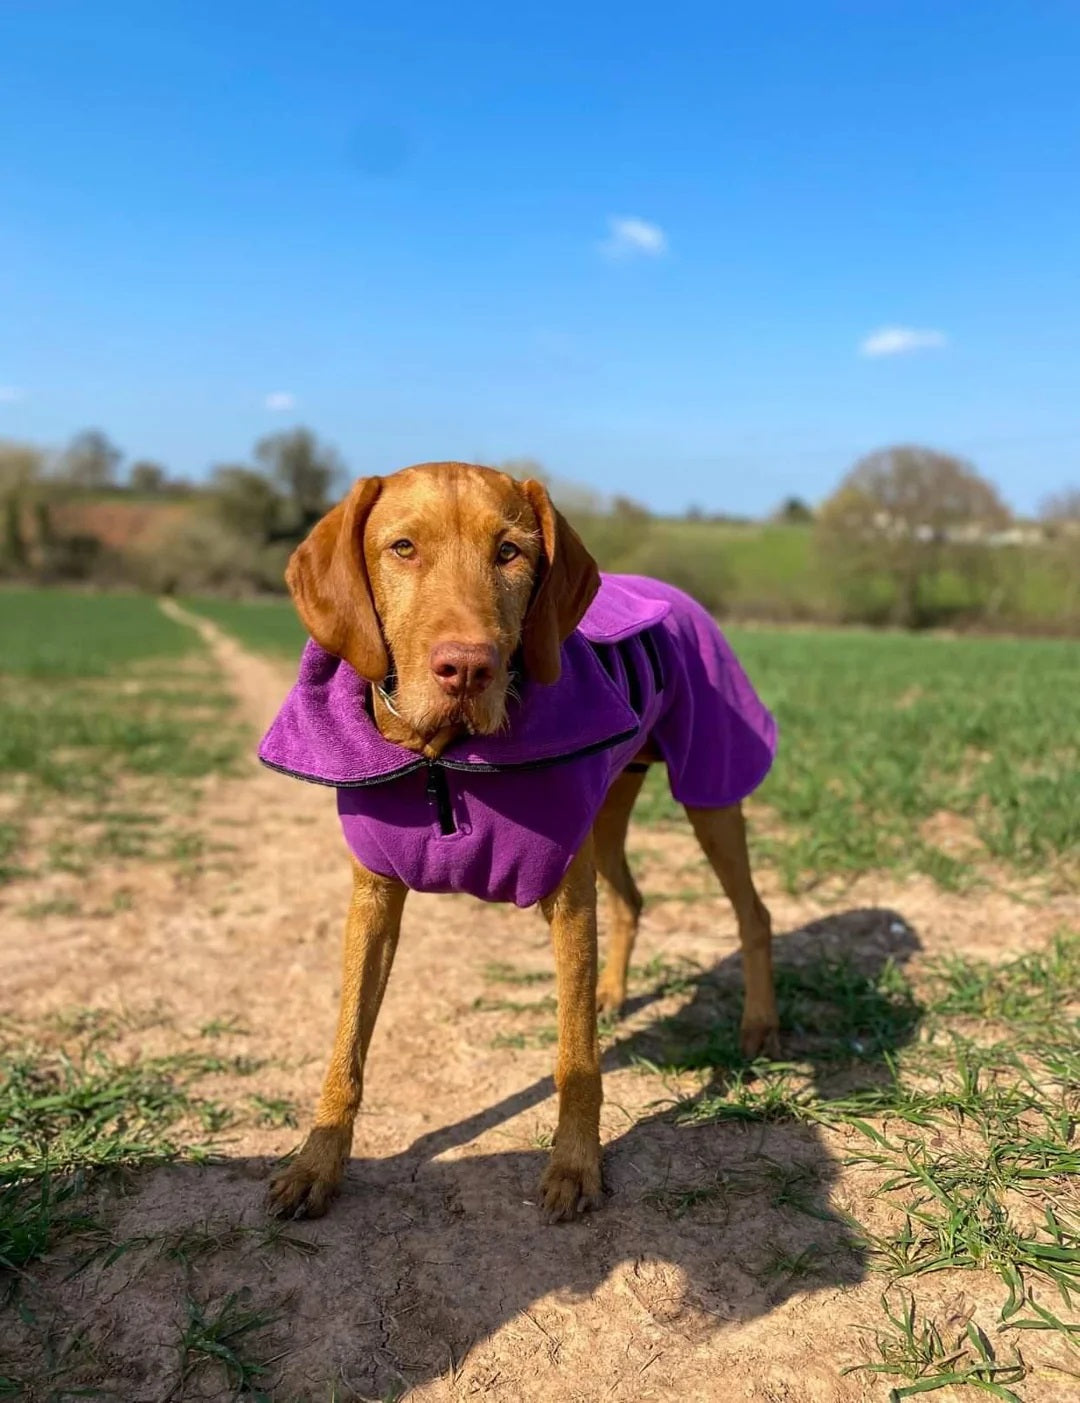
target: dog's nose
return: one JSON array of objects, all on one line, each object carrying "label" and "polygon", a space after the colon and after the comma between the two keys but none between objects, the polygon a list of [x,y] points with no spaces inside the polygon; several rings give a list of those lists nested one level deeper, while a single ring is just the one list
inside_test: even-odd
[{"label": "dog's nose", "polygon": [[435,645],[430,656],[431,670],[443,691],[453,698],[467,698],[476,696],[485,691],[494,679],[499,660],[496,648],[489,644],[469,644],[458,642],[446,642]]}]

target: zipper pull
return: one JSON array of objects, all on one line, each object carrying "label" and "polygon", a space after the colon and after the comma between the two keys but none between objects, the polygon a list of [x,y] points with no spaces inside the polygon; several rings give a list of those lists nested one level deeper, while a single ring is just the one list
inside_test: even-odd
[{"label": "zipper pull", "polygon": [[427,760],[426,795],[435,807],[441,834],[446,837],[457,831],[447,779],[444,769],[435,761]]}]

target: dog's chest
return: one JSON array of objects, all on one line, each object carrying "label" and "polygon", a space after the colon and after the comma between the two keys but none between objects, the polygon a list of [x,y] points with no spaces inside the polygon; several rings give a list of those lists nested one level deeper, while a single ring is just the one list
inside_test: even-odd
[{"label": "dog's chest", "polygon": [[605,798],[615,765],[622,765],[639,744],[636,734],[613,749],[550,766],[492,773],[463,771],[437,765],[423,768],[386,785],[338,790],[338,808],[344,835],[352,854],[367,868],[398,879],[415,892],[463,892],[485,900],[530,906],[556,887],[590,829]]}]

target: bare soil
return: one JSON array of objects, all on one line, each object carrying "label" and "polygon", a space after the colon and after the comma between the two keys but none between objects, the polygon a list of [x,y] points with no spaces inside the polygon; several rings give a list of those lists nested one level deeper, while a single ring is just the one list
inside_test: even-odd
[{"label": "bare soil", "polygon": [[[848,1133],[787,1125],[674,1127],[663,1111],[676,1089],[631,1062],[659,1021],[693,1000],[691,992],[635,1000],[608,1049],[603,1123],[609,1203],[577,1225],[542,1227],[533,1200],[555,1114],[545,1016],[473,1007],[480,998],[543,999],[551,985],[494,985],[484,972],[493,962],[543,974],[551,968],[546,929],[537,915],[453,897],[413,897],[369,1064],[366,1095],[344,1193],[325,1220],[290,1225],[289,1236],[319,1248],[315,1254],[241,1243],[200,1257],[188,1271],[164,1258],[126,1258],[66,1280],[58,1262],[50,1287],[54,1303],[95,1342],[99,1386],[130,1400],[233,1396],[219,1371],[200,1371],[177,1391],[177,1344],[183,1291],[210,1302],[246,1287],[253,1301],[282,1313],[261,1339],[262,1357],[273,1361],[263,1386],[276,1399],[490,1398],[494,1400],[696,1399],[772,1403],[848,1403],[887,1397],[885,1380],[841,1370],[871,1354],[864,1331],[880,1324],[881,1285],[840,1215],[874,1221],[873,1178],[840,1162],[851,1149]],[[243,1028],[220,1041],[270,1064],[214,1093],[246,1104],[252,1094],[295,1100],[303,1120],[316,1095],[333,1028],[348,875],[331,792],[261,770],[253,760],[249,774],[208,785],[197,818],[216,859],[185,875],[160,865],[101,867],[85,880],[61,874],[9,888],[0,905],[2,1006],[28,1020],[86,1005],[125,1012],[120,1053],[191,1049],[193,1034],[214,1020]],[[960,950],[994,959],[1027,949],[1080,913],[1075,896],[1022,900],[999,891],[966,898],[941,892],[928,880],[872,879],[794,900],[764,871],[760,885],[774,915],[780,960],[845,948],[868,966]],[[264,1182],[275,1159],[298,1143],[299,1130],[255,1125],[225,1132],[220,1161],[152,1170],[110,1208],[116,1238],[209,1223],[225,1229],[262,1222]],[[642,887],[650,896],[635,962],[691,960],[725,974],[738,969],[733,918],[708,877],[689,833],[636,829],[630,841]],[[731,1180],[763,1160],[805,1164],[820,1217],[777,1206],[766,1190],[719,1194],[678,1217],[673,1191]],[[188,619],[204,633],[253,727],[268,722],[290,680],[284,668],[248,654],[209,624]],[[981,1299],[1000,1301],[998,1281],[944,1272],[922,1288],[924,1299],[962,1322]],[[26,915],[25,906],[74,896],[83,915]],[[1031,1403],[1065,1396],[1051,1376],[1023,1384]],[[783,1267],[813,1246],[811,1270]],[[118,888],[131,893],[128,909],[115,909]]]}]

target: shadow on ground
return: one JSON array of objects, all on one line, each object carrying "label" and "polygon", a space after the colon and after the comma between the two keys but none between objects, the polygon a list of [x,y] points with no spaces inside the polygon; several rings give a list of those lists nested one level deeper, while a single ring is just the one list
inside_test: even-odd
[{"label": "shadow on ground", "polygon": [[[342,1196],[324,1221],[290,1225],[286,1241],[208,1253],[188,1270],[159,1256],[137,1263],[129,1258],[79,1277],[87,1330],[102,1341],[93,1383],[124,1398],[162,1397],[176,1358],[161,1343],[174,1335],[181,1290],[210,1301],[248,1285],[254,1298],[281,1312],[264,1353],[277,1354],[275,1398],[383,1399],[460,1368],[469,1351],[506,1325],[504,1357],[519,1372],[575,1356],[594,1364],[588,1387],[598,1397],[656,1332],[674,1329],[691,1347],[728,1325],[765,1316],[795,1294],[856,1284],[866,1273],[863,1251],[830,1202],[838,1168],[815,1126],[790,1119],[763,1119],[751,1108],[714,1123],[677,1123],[669,1103],[629,1122],[606,1146],[607,1207],[579,1224],[544,1228],[537,1219],[534,1194],[546,1152],[477,1150],[474,1141],[553,1095],[546,1078],[467,1119],[431,1132],[389,1159],[353,1159]],[[918,937],[896,911],[850,911],[776,939],[786,1054],[808,1071],[821,1095],[866,1086],[886,1076],[886,1061],[917,1029],[918,1006],[890,989],[889,972],[919,949]],[[753,1080],[734,1052],[740,984],[737,955],[685,981],[689,998],[676,1017],[648,1017],[664,986],[631,1002],[634,1030],[615,1036],[605,1058],[607,1072],[634,1060],[707,1068],[708,1085],[680,1110],[684,1117]],[[129,1232],[201,1222],[258,1223],[267,1161],[236,1159],[201,1167],[182,1165],[152,1172],[120,1212],[118,1226]],[[560,1334],[550,1300],[537,1315],[536,1302],[546,1297],[574,1309],[573,1327]],[[606,1125],[621,1114],[609,1084]]]}]

